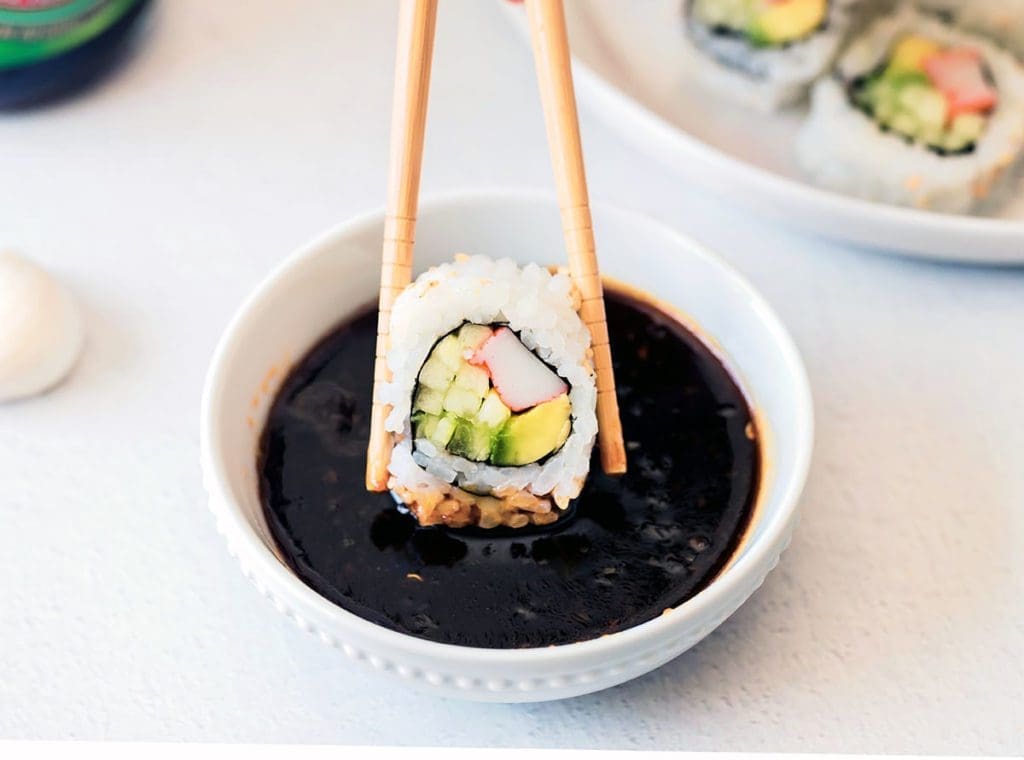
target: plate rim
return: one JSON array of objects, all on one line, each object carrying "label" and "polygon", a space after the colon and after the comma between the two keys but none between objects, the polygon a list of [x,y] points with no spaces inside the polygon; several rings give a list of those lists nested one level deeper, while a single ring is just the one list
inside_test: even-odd
[{"label": "plate rim", "polygon": [[[890,247],[883,248],[843,235],[824,235],[830,239],[888,255],[975,265],[1024,265],[1024,221],[980,216],[948,214],[881,203],[845,195],[744,161],[676,126],[596,71],[582,57],[572,52],[572,65],[578,88],[588,94],[603,123],[634,149],[654,158],[651,141],[634,139],[623,122],[628,121],[644,133],[673,148],[671,155],[658,157],[671,159],[671,163],[692,159],[720,167],[726,180],[736,179],[759,194],[784,204],[787,197],[797,199],[806,207],[814,207],[847,217],[857,217],[895,229],[922,229],[932,236],[955,234],[961,238],[979,237],[1020,242],[1020,252],[1015,255],[988,253],[967,257],[903,246],[897,241]],[[503,13],[519,32],[522,40],[528,41],[528,30],[516,4],[500,0]],[[804,234],[822,234],[806,226],[786,224]],[[586,14],[577,6],[571,6],[570,14]],[[759,208],[759,215],[767,219],[769,215]]]}]

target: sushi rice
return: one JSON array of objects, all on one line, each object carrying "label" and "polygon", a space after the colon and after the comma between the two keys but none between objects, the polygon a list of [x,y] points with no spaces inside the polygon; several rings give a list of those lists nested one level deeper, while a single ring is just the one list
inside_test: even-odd
[{"label": "sushi rice", "polygon": [[1024,0],[916,0],[917,5],[924,10],[931,12],[938,13],[966,31],[990,37],[1018,56],[1024,56]]},{"label": "sushi rice", "polygon": [[[857,12],[868,4],[862,0],[828,0],[826,14],[822,25],[805,38],[777,45],[756,45],[742,35],[723,33],[720,25],[703,23],[694,13],[697,0],[685,0],[683,9],[690,50],[696,77],[708,90],[741,104],[766,113],[782,109],[804,100],[812,83],[830,67],[858,18]],[[718,0],[724,4],[730,0]]]},{"label": "sushi rice", "polygon": [[[984,202],[993,202],[1008,185],[1013,173],[1009,171],[1024,149],[1024,70],[1013,56],[989,41],[954,28],[932,16],[923,15],[906,6],[877,22],[843,54],[832,77],[823,78],[814,88],[810,115],[799,133],[796,148],[798,162],[803,171],[819,185],[866,199],[949,213],[968,213]],[[946,46],[977,50],[998,94],[998,104],[988,117],[987,127],[970,152],[959,155],[944,155],[890,132],[884,132],[870,116],[852,104],[848,88],[857,78],[868,76],[886,62],[897,42],[909,35],[924,37]]]},{"label": "sushi rice", "polygon": [[[460,255],[454,261],[427,270],[397,298],[390,318],[391,346],[387,358],[393,381],[382,386],[380,399],[392,407],[385,428],[396,435],[389,466],[389,489],[413,512],[421,524],[474,525],[487,528],[502,525],[513,527],[553,522],[581,490],[589,469],[591,454],[597,432],[596,391],[589,332],[577,313],[580,300],[566,272],[553,273],[533,263],[521,268],[512,260]],[[500,466],[455,455],[424,436],[414,440],[414,399],[421,371],[439,340],[468,323],[483,326],[504,324],[517,334],[522,344],[566,382],[571,410],[571,432],[557,451],[538,461],[519,466]]]}]

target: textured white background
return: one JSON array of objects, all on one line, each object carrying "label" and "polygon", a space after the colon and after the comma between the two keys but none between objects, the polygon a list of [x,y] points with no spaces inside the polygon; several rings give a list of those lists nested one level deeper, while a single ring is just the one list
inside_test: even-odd
[{"label": "textured white background", "polygon": [[[746,606],[697,648],[647,677],[604,693],[542,706],[479,706],[415,696],[361,670],[299,630],[256,594],[225,552],[206,509],[198,468],[197,419],[203,373],[218,335],[241,298],[288,252],[335,222],[383,202],[393,49],[394,3],[324,0],[296,2],[161,2],[150,37],[136,60],[89,96],[43,111],[0,118],[0,244],[36,258],[68,279],[88,310],[87,354],[69,382],[52,395],[0,410],[0,738],[83,738],[873,752],[1022,753],[1024,739],[1024,273],[937,266],[889,259],[791,235],[710,199],[625,147],[584,109],[583,126],[593,197],[648,212],[711,245],[755,282],[784,317],[805,356],[816,396],[819,438],[800,528],[780,567]],[[492,2],[444,0],[439,25],[423,193],[475,185],[551,185],[550,173],[530,54]]]}]

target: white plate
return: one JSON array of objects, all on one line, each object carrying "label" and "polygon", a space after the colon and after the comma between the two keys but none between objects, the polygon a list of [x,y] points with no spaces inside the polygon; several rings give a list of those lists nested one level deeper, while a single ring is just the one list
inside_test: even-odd
[{"label": "white plate", "polygon": [[[803,113],[798,112],[763,117],[710,95],[687,77],[682,43],[681,0],[590,0],[565,3],[578,95],[629,142],[659,162],[677,169],[687,180],[792,227],[842,241],[901,254],[963,262],[1011,264],[1024,262],[1024,191],[993,216],[970,217],[940,214],[872,203],[818,189],[803,180],[793,160],[791,147]],[[501,4],[526,38],[525,17],[520,7],[502,0]]]},{"label": "white plate", "polygon": [[[627,630],[580,643],[529,649],[482,649],[431,642],[380,627],[336,606],[305,585],[280,558],[264,521],[257,485],[257,444],[268,409],[287,369],[337,323],[376,298],[384,223],[382,211],[346,222],[295,253],[276,269],[240,308],[220,342],[209,371],[203,400],[201,440],[204,481],[219,528],[244,571],[281,612],[354,660],[418,689],[466,699],[511,702],[548,700],[591,692],[631,679],[670,660],[706,636],[747,599],[776,564],[796,524],[797,502],[807,474],[813,441],[812,402],[805,372],[792,340],[767,304],[736,272],[690,240],[643,216],[595,205],[595,231],[604,273],[634,286],[679,309],[718,352],[746,392],[759,419],[765,465],[751,527],[733,562],[705,589],[669,613]],[[546,263],[565,260],[559,213],[553,200],[536,194],[488,191],[449,196],[421,202],[416,233],[417,270],[448,260],[456,250]],[[635,250],[644,250],[644,267],[636,267]]]}]

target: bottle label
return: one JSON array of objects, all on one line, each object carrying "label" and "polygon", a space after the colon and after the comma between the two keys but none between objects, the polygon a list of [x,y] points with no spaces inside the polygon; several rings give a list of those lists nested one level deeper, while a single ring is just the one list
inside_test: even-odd
[{"label": "bottle label", "polygon": [[135,4],[138,0],[0,0],[0,70],[42,61],[78,46],[97,36],[114,24]]}]

